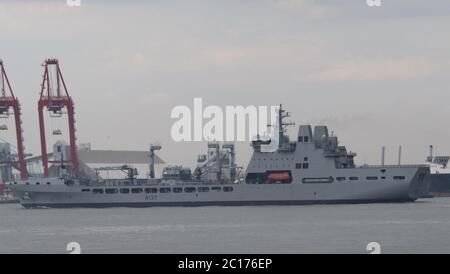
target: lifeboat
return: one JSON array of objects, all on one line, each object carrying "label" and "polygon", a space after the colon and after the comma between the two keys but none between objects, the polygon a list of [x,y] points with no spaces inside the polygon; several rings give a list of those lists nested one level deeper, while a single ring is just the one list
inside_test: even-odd
[{"label": "lifeboat", "polygon": [[277,172],[275,173],[271,173],[269,174],[267,179],[271,182],[276,181],[287,181],[291,179],[289,172]]}]

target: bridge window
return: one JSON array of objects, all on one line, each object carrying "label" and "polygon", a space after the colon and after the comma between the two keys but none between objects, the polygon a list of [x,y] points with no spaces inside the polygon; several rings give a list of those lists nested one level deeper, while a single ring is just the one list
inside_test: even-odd
[{"label": "bridge window", "polygon": [[221,187],[212,187],[211,190],[214,191],[220,192],[221,191]]},{"label": "bridge window", "polygon": [[160,193],[170,193],[171,192],[171,188],[161,188],[159,189]]},{"label": "bridge window", "polygon": [[80,191],[85,192],[91,192],[91,189],[83,189]]},{"label": "bridge window", "polygon": [[224,187],[223,190],[225,192],[232,192],[233,191],[233,187]]},{"label": "bridge window", "polygon": [[365,178],[368,180],[378,180],[378,177],[376,176],[369,176]]},{"label": "bridge window", "polygon": [[357,177],[349,177],[349,180],[359,180],[359,178]]},{"label": "bridge window", "polygon": [[109,189],[105,189],[105,193],[108,194],[114,194],[118,193],[118,189],[114,188],[107,188]]},{"label": "bridge window", "polygon": [[340,182],[343,181],[345,181],[346,177],[336,177],[336,180]]},{"label": "bridge window", "polygon": [[131,191],[127,188],[121,188],[120,191],[120,193],[125,194],[131,193],[129,192]]},{"label": "bridge window", "polygon": [[196,192],[196,188],[194,187],[186,187],[184,190],[185,192],[190,193]]},{"label": "bridge window", "polygon": [[103,189],[93,189],[92,193],[93,192],[95,194],[103,194]]},{"label": "bridge window", "polygon": [[145,188],[145,193],[157,193],[157,188]]},{"label": "bridge window", "polygon": [[299,136],[298,138],[298,142],[303,142],[303,136]]},{"label": "bridge window", "polygon": [[309,137],[308,136],[304,136],[304,142],[309,142]]},{"label": "bridge window", "polygon": [[209,187],[199,187],[198,190],[198,192],[209,192]]},{"label": "bridge window", "polygon": [[393,176],[393,179],[398,180],[404,180],[405,178],[405,176]]},{"label": "bridge window", "polygon": [[141,188],[132,188],[132,193],[136,194],[144,192],[143,191],[143,189]]}]

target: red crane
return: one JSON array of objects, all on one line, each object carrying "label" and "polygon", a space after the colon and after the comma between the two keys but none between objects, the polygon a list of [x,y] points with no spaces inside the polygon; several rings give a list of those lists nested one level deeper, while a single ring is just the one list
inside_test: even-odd
[{"label": "red crane", "polygon": [[[14,165],[14,164],[18,165],[19,170],[21,179],[23,180],[27,178],[27,174],[25,158],[23,140],[23,136],[21,116],[21,109],[20,104],[18,100],[15,96],[13,92],[2,61],[0,58],[0,68],[1,72],[0,86],[1,90],[0,101],[0,118],[9,118],[11,107],[14,113],[17,143],[18,159],[17,161],[9,161],[6,163]],[[7,129],[4,125],[0,129]]]},{"label": "red crane", "polygon": [[[62,161],[71,164],[73,174],[78,176],[79,167],[78,162],[75,131],[74,104],[72,98],[70,97],[60,69],[58,59],[46,59],[43,65],[44,71],[43,80],[41,86],[40,98],[38,102],[39,121],[43,167],[44,169],[44,177],[48,177],[49,173],[48,163],[54,161],[49,161],[46,146],[46,139],[44,117],[44,107],[48,110],[52,116],[58,118],[62,116],[64,107],[67,111],[69,128],[70,150],[70,159]],[[59,160],[58,163],[62,163]]]}]

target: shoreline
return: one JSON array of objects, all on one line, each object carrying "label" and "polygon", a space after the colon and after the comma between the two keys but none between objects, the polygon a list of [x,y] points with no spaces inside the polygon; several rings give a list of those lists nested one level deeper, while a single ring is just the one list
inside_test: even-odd
[{"label": "shoreline", "polygon": [[10,199],[8,200],[0,200],[0,204],[14,204],[19,203],[21,202],[17,199]]}]

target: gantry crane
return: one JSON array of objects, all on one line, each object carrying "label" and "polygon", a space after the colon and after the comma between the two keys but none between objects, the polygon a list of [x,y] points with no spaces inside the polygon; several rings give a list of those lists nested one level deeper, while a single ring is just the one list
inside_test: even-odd
[{"label": "gantry crane", "polygon": [[[20,172],[20,176],[22,180],[27,179],[27,173],[25,159],[23,140],[23,136],[21,116],[21,109],[20,104],[18,100],[15,96],[13,92],[2,61],[0,58],[0,72],[1,76],[0,83],[1,92],[0,97],[0,118],[9,118],[11,108],[13,112],[15,120],[15,124],[17,144],[17,151],[18,153],[17,160],[2,161],[2,163],[13,165],[17,165]],[[9,129],[5,126],[0,126],[1,131]]]},{"label": "gantry crane", "polygon": [[[76,143],[74,111],[74,103],[68,92],[65,82],[60,69],[58,59],[48,59],[43,63],[44,73],[41,88],[40,98],[38,102],[39,121],[42,156],[42,160],[44,171],[44,177],[48,177],[49,173],[49,163],[54,161],[49,161],[46,146],[46,135],[44,119],[44,108],[47,109],[52,117],[57,118],[62,117],[64,107],[67,111],[69,130],[70,160],[64,160],[64,163],[68,163],[71,164],[73,174],[78,176],[79,169]],[[57,130],[53,133],[56,135],[60,135],[61,131]]]}]

